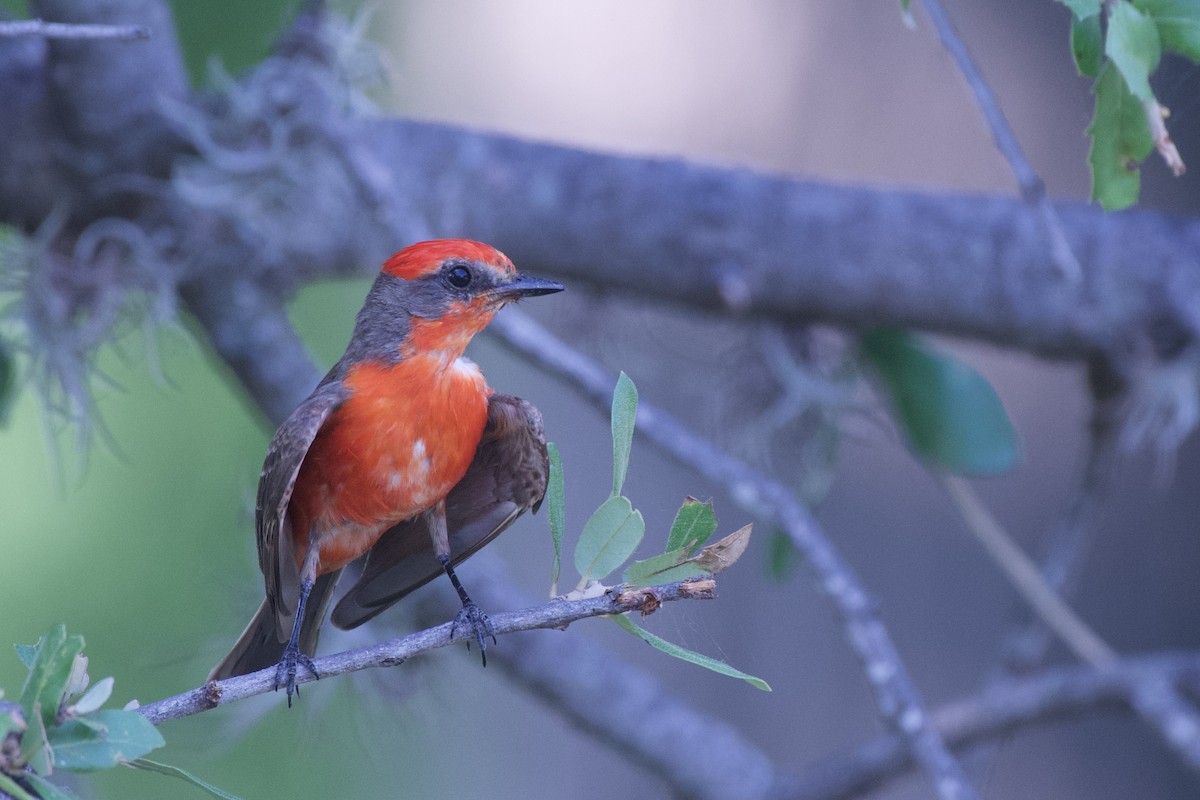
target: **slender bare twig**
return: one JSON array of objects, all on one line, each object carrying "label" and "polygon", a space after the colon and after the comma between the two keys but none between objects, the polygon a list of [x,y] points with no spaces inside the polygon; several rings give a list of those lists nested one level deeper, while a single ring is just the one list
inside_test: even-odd
[{"label": "slender bare twig", "polygon": [[[1093,400],[1085,454],[1079,482],[1060,517],[1045,533],[1040,561],[1040,574],[1049,588],[1069,603],[1082,572],[1093,530],[1092,521],[1103,496],[1115,453],[1115,444],[1114,397],[1120,392],[1119,381],[1115,383],[1108,362],[1099,358],[1090,364],[1089,377]],[[996,681],[1028,674],[1041,666],[1055,637],[1044,621],[1022,599],[1015,602],[1012,625],[1004,639],[1002,662],[996,670]],[[990,758],[998,754],[1002,740],[985,743],[975,754],[976,758]]]},{"label": "slender bare twig", "polygon": [[[1043,580],[1035,563],[1024,554],[963,479],[942,475],[942,483],[966,522],[968,529],[985,548],[1021,596],[1039,616],[1079,658],[1097,670],[1108,671],[1118,660],[1118,654],[1083,621],[1074,612]],[[1141,717],[1150,724],[1183,762],[1194,770],[1200,771],[1200,713],[1170,685],[1153,676],[1136,686],[1130,701]]]},{"label": "slender bare twig", "polygon": [[953,58],[974,96],[978,107],[991,131],[995,145],[1008,164],[1016,179],[1022,198],[1037,210],[1050,245],[1051,256],[1062,276],[1074,282],[1082,278],[1082,269],[1066,238],[1058,214],[1048,199],[1044,182],[1027,159],[996,98],[941,4],[940,0],[923,0],[924,7],[934,26],[944,47]]},{"label": "slender bare twig", "polygon": [[[715,580],[703,579],[670,584],[644,589],[626,589],[619,587],[599,597],[577,600],[554,599],[544,605],[515,612],[499,613],[491,617],[496,635],[528,630],[561,628],[575,621],[589,617],[633,612],[652,613],[663,602],[687,599],[712,599],[715,595]],[[418,655],[458,641],[469,641],[474,634],[464,626],[454,631],[452,622],[368,647],[351,650],[314,659],[314,664],[320,677],[327,678],[372,667],[396,666]],[[274,667],[250,674],[213,682],[187,692],[142,706],[138,710],[154,724],[201,712],[276,689]],[[302,669],[296,683],[302,684],[317,679],[310,673]]]},{"label": "slender bare twig", "polygon": [[[1117,453],[1118,416],[1124,404],[1125,382],[1115,374],[1106,359],[1096,359],[1089,366],[1089,383],[1092,399],[1085,454],[1079,481],[1060,519],[1046,534],[1040,564],[1041,577],[1053,591],[1066,600],[1072,595],[1089,548],[1092,521],[1107,489]],[[1027,604],[1021,603],[1018,618],[1005,643],[1004,667],[1010,674],[1022,674],[1040,666],[1051,641],[1051,633],[1039,617],[1029,612]]]},{"label": "slender bare twig", "polygon": [[[942,798],[967,798],[976,796],[956,760],[930,725],[920,697],[870,598],[850,565],[841,556],[791,490],[715,447],[711,442],[689,430],[664,411],[643,400],[639,403],[636,430],[678,461],[726,487],[743,508],[780,526],[804,555],[806,563],[816,571],[822,591],[829,596],[841,616],[845,632],[874,695],[879,714],[892,730],[903,736],[915,759],[922,765]],[[614,380],[602,367],[566,345],[526,315],[510,309],[489,328],[509,347],[531,358],[538,366],[564,379],[599,406],[606,409]]]},{"label": "slender bare twig", "polygon": [[39,19],[0,20],[0,38],[27,36],[37,36],[47,38],[91,40],[107,39],[127,41],[150,38],[151,32],[147,26],[135,25],[83,24],[73,23],[47,22]]},{"label": "slender bare twig", "polygon": [[[934,710],[932,720],[947,742],[957,750],[1006,736],[1015,731],[1076,716],[1132,709],[1136,693],[1147,683],[1160,683],[1170,686],[1200,673],[1200,651],[1158,654],[1121,659],[1102,671],[1086,666],[1052,668],[995,684],[981,693]],[[876,738],[848,754],[834,756],[806,767],[793,791],[781,794],[789,800],[846,800],[863,796],[881,784],[916,767],[899,736],[891,735]]]},{"label": "slender bare twig", "polygon": [[[1040,577],[1052,591],[1065,600],[1071,596],[1076,585],[1089,547],[1091,532],[1089,521],[1099,498],[1094,492],[1084,486],[1078,489],[1057,521],[1045,534],[1039,566]],[[1022,602],[1014,612],[1013,626],[1005,641],[1003,661],[1003,669],[1012,674],[1022,674],[1040,666],[1052,640],[1052,633],[1041,618],[1029,611],[1027,605]]]},{"label": "slender bare twig", "polygon": [[1020,549],[990,512],[967,482],[955,476],[941,475],[940,481],[963,518],[967,527],[1005,574],[1021,596],[1039,616],[1080,659],[1095,667],[1103,667],[1115,661],[1117,655],[1044,581],[1036,564]]},{"label": "slender bare twig", "polygon": [[[1098,502],[1098,495],[1085,478],[1059,519],[1046,534],[1039,569],[1042,579],[1051,590],[1064,599],[1070,597],[1078,580],[1089,546],[1091,530],[1089,521]],[[1004,670],[1012,674],[1022,674],[1036,668],[1042,663],[1052,638],[1052,633],[1040,617],[1030,613],[1026,604],[1021,603],[1004,647]],[[1091,472],[1091,468],[1085,465],[1085,472]],[[1090,465],[1095,456],[1088,456]]]}]

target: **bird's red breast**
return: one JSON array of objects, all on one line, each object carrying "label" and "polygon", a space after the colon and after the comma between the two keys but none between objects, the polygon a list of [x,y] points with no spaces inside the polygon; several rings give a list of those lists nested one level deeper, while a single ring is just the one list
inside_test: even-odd
[{"label": "bird's red breast", "polygon": [[[297,565],[302,560],[311,530],[321,533],[319,574],[334,571],[367,552],[388,527],[425,511],[443,499],[468,470],[487,420],[488,396],[492,393],[478,368],[461,355],[472,337],[490,323],[498,307],[485,295],[449,300],[436,316],[410,316],[407,333],[387,359],[350,364],[342,380],[347,396],[314,437],[297,476],[290,506]],[[410,282],[440,271],[448,261],[481,262],[508,278],[517,274],[509,258],[488,245],[464,240],[434,240],[403,249],[383,264],[382,273]]]},{"label": "bird's red breast", "polygon": [[[344,380],[349,395],[314,438],[297,477],[291,505],[297,559],[302,559],[311,525],[334,536],[322,536],[319,573],[332,572],[364,554],[390,526],[424,511],[443,499],[468,470],[487,419],[487,404],[491,390],[478,368],[459,354],[448,360],[446,351],[434,348],[410,352],[396,364],[364,363],[351,366]],[[450,325],[442,333],[426,333],[426,346],[459,330]]]}]

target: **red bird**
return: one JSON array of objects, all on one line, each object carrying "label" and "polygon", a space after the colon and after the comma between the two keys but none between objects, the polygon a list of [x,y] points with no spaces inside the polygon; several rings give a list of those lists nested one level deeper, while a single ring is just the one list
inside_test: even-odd
[{"label": "red bird", "polygon": [[358,626],[445,571],[464,604],[454,624],[471,626],[482,652],[493,627],[462,587],[453,567],[497,536],[527,509],[538,507],[546,489],[548,459],[540,414],[529,402],[491,390],[478,367],[462,355],[469,341],[510,301],[562,291],[562,284],[517,273],[510,259],[486,244],[463,240],[437,240],[414,244],[388,258],[366,298],[345,354],[277,431],[269,447],[257,492],[256,524],[259,564],[265,578],[266,599],[230,653],[209,675],[212,681],[277,665],[276,689],[285,685],[290,706],[299,663],[316,675],[312,662],[320,628],[342,569],[366,554],[360,575],[333,611],[332,620],[340,629]]}]

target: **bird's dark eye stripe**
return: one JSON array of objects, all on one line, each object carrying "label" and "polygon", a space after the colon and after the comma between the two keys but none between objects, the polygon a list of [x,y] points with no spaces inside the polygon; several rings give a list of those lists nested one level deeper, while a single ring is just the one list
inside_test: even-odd
[{"label": "bird's dark eye stripe", "polygon": [[472,279],[472,275],[471,270],[467,267],[462,265],[458,265],[451,268],[447,274],[447,278],[451,285],[457,288],[464,288],[468,286]]}]

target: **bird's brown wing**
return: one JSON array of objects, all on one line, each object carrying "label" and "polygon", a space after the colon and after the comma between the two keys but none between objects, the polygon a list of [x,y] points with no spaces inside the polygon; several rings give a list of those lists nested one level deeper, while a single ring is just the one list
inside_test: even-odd
[{"label": "bird's brown wing", "polygon": [[[548,474],[548,458],[541,416],[535,407],[522,399],[496,392],[489,400],[488,420],[474,458],[462,480],[451,490],[445,503],[452,563],[457,565],[504,531],[527,509],[537,509],[545,493]],[[342,629],[357,627],[444,571],[434,554],[426,515],[420,515],[390,528],[370,551],[357,581],[335,607],[331,620]]]},{"label": "bird's brown wing", "polygon": [[321,427],[347,395],[341,380],[326,380],[293,412],[277,431],[268,449],[259,483],[256,507],[256,527],[259,563],[264,576],[267,602],[272,610],[279,639],[284,642],[290,634],[294,619],[294,611],[299,593],[299,573],[296,565],[290,517],[288,508],[297,475],[310,446]]}]

